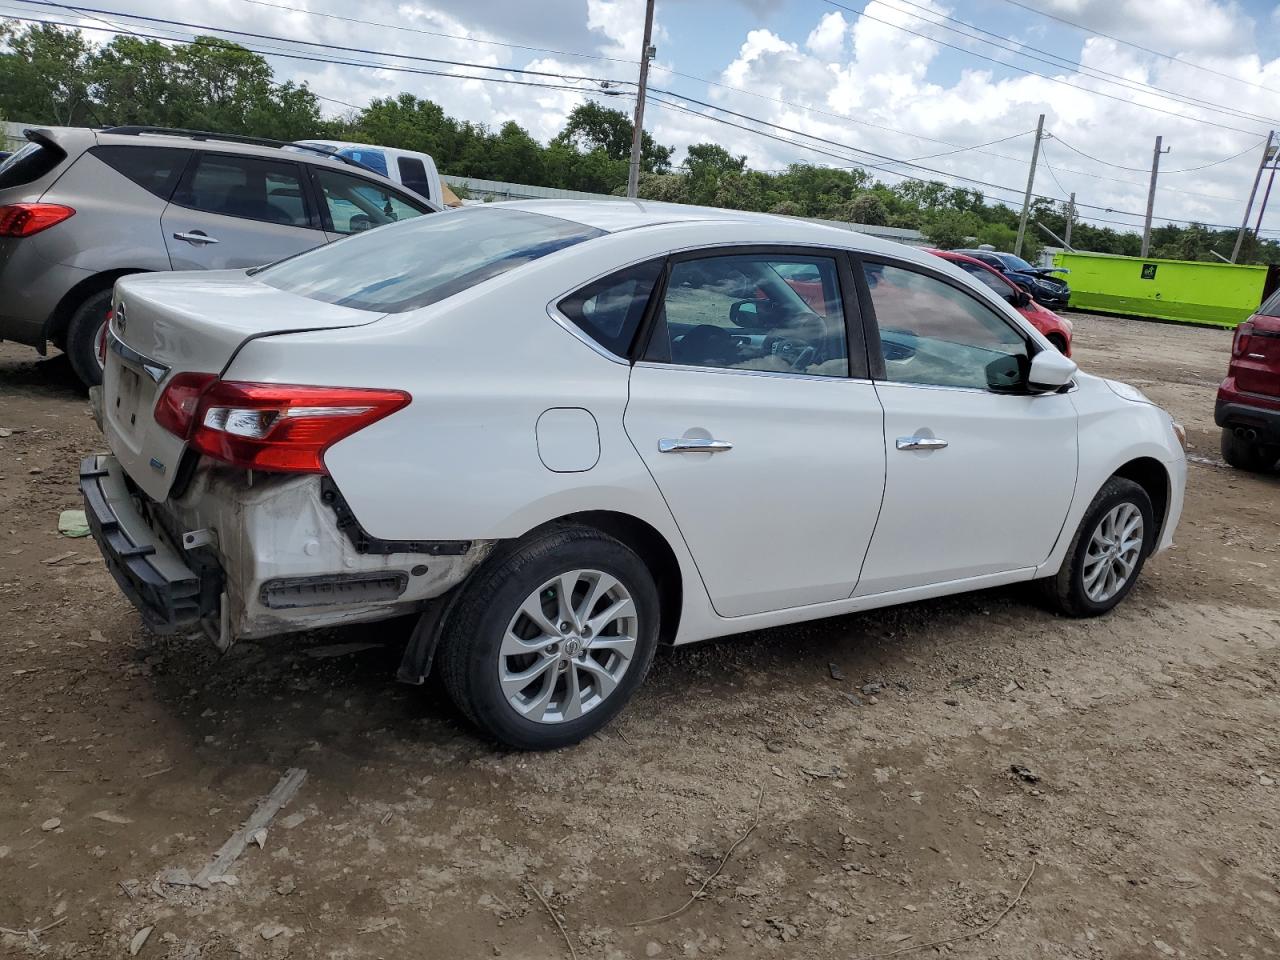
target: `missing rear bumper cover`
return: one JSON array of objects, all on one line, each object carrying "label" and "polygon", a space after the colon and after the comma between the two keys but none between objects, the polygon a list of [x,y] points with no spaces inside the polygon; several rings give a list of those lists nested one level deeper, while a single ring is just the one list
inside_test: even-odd
[{"label": "missing rear bumper cover", "polygon": [[381,572],[366,574],[343,574],[274,579],[263,583],[259,595],[261,604],[270,609],[288,609],[319,606],[363,604],[398,599],[404,592],[410,580],[406,572]]}]

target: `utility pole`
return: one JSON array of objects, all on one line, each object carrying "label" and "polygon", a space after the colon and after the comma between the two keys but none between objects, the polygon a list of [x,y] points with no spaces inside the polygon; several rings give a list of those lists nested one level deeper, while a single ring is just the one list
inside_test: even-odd
[{"label": "utility pole", "polygon": [[1064,245],[1069,251],[1071,248],[1071,241],[1075,211],[1075,194],[1073,191],[1069,197],[1065,228]]},{"label": "utility pole", "polygon": [[1150,245],[1150,239],[1160,156],[1164,153],[1168,153],[1170,148],[1162,150],[1162,136],[1157,136],[1155,140],[1149,190],[1140,255],[1143,259],[1147,258]]},{"label": "utility pole", "polygon": [[1277,168],[1277,162],[1274,158],[1271,164],[1271,171],[1256,221],[1254,233],[1256,238],[1260,236],[1261,225],[1269,199],[1270,194],[1275,180]]},{"label": "utility pole", "polygon": [[1041,114],[1038,119],[1035,139],[1026,189],[1024,196],[1024,202],[1019,224],[1014,251],[1015,256],[1020,256],[1025,236],[1038,157],[1043,136],[1043,130],[1045,115]]},{"label": "utility pole", "polygon": [[1275,130],[1269,132],[1264,151],[1257,170],[1240,229],[1239,229],[1231,257],[1230,262],[1235,263],[1239,255],[1256,194],[1262,175],[1272,151],[1272,144],[1275,137]]},{"label": "utility pole", "polygon": [[642,149],[643,131],[643,123],[649,62],[656,54],[656,49],[651,45],[655,0],[647,0],[636,104],[634,118],[634,125],[628,179],[627,194],[628,198],[636,198]]}]

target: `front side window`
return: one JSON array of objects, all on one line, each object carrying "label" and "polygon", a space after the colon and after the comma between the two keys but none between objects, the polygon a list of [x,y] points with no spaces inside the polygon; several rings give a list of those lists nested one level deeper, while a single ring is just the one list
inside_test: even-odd
[{"label": "front side window", "polygon": [[901,267],[866,262],[864,268],[880,336],[887,380],[892,382],[1005,391],[1021,389],[1029,369],[1030,355],[1026,339],[1002,318],[972,296],[934,277]]},{"label": "front side window", "polygon": [[433,304],[554,252],[604,234],[601,230],[563,219],[517,210],[474,207],[415,219],[399,225],[334,242],[254,272],[254,276],[273,287],[327,303],[382,313],[402,312]]},{"label": "front side window", "polygon": [[306,227],[310,225],[306,214],[298,166],[293,163],[245,156],[202,154],[183,179],[171,201],[184,207],[227,216],[291,226]]},{"label": "front side window", "polygon": [[674,262],[646,358],[685,365],[837,377],[849,376],[848,348],[836,260],[824,256],[763,255],[718,256]]},{"label": "front side window", "polygon": [[332,228],[337,233],[352,234],[390,223],[417,217],[430,210],[426,207],[369,180],[321,167],[314,167],[316,178]]},{"label": "front side window", "polygon": [[595,282],[567,297],[558,304],[559,311],[596,342],[612,353],[622,356],[628,352],[640,324],[654,286],[662,270],[662,260],[656,260],[630,267]]}]

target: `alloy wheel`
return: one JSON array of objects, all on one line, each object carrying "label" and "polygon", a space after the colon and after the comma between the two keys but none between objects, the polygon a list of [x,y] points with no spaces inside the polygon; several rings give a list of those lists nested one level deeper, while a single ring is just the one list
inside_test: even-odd
[{"label": "alloy wheel", "polygon": [[1121,502],[1104,515],[1093,532],[1083,564],[1083,584],[1086,596],[1095,603],[1105,603],[1117,594],[1128,583],[1139,560],[1144,541],[1144,526],[1142,514],[1138,506],[1130,502]]},{"label": "alloy wheel", "polygon": [[509,622],[499,651],[498,672],[504,697],[515,710],[531,721],[552,724],[573,721],[599,706],[612,694],[631,664],[640,632],[635,603],[626,586],[615,577],[600,570],[580,569],[557,575],[528,596]]}]

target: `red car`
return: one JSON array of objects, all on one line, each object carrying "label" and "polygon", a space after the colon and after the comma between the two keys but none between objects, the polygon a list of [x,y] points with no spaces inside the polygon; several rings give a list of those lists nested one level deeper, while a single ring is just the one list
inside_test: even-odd
[{"label": "red car", "polygon": [[1221,451],[1224,460],[1232,466],[1247,470],[1266,470],[1274,466],[1280,457],[1280,291],[1270,297],[1255,314],[1236,328],[1227,375],[1219,387],[1215,408],[1215,423],[1222,428]]},{"label": "red car", "polygon": [[1025,291],[1011,283],[997,271],[976,258],[956,252],[931,249],[929,252],[952,263],[988,286],[1012,305],[1063,354],[1071,356],[1072,323],[1039,304]]}]

